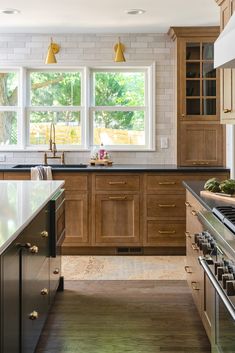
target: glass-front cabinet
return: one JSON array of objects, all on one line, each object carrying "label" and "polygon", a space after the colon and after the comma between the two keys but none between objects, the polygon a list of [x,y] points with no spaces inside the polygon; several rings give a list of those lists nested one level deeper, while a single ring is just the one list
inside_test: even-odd
[{"label": "glass-front cabinet", "polygon": [[219,73],[213,68],[214,54],[213,41],[209,40],[201,41],[196,39],[190,40],[183,39],[181,43],[182,46],[180,62],[181,66],[181,87],[180,91],[181,95],[180,113],[179,115],[181,120],[219,120],[218,102],[219,96]]}]

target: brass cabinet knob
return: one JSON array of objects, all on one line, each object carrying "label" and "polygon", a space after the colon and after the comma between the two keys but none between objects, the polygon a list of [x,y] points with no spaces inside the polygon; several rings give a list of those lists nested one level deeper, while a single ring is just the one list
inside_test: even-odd
[{"label": "brass cabinet knob", "polygon": [[191,207],[191,205],[187,200],[185,203],[186,207]]},{"label": "brass cabinet knob", "polygon": [[43,238],[47,238],[48,236],[48,232],[44,230],[44,231],[41,232],[42,239]]},{"label": "brass cabinet knob", "polygon": [[197,216],[197,212],[194,210],[192,210],[191,213],[193,216]]},{"label": "brass cabinet knob", "polygon": [[29,315],[29,319],[31,320],[35,320],[38,319],[39,316],[37,311],[32,311]]},{"label": "brass cabinet knob", "polygon": [[39,252],[39,248],[35,245],[34,245],[29,248],[29,252],[33,254],[37,254]]},{"label": "brass cabinet knob", "polygon": [[192,283],[191,281],[191,286],[193,290],[198,291],[201,289],[197,286],[197,282],[193,281]]},{"label": "brass cabinet knob", "polygon": [[194,243],[191,245],[193,250],[195,251],[199,251],[199,250],[198,246]]},{"label": "brass cabinet knob", "polygon": [[43,288],[41,291],[41,295],[45,296],[49,294],[47,293],[49,293],[47,288]]},{"label": "brass cabinet knob", "polygon": [[192,272],[191,267],[189,266],[185,266],[184,268],[186,272],[186,273],[191,274]]},{"label": "brass cabinet knob", "polygon": [[191,232],[186,231],[185,234],[186,237],[188,238],[192,238],[192,237],[190,233]]},{"label": "brass cabinet knob", "polygon": [[230,109],[224,109],[224,113],[231,113],[233,111]]},{"label": "brass cabinet knob", "polygon": [[53,272],[53,274],[59,274],[59,272],[60,272],[58,268],[56,268]]}]

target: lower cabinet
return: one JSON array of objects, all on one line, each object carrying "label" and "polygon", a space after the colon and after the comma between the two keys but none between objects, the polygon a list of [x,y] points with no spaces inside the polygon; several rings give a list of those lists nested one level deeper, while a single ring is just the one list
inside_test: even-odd
[{"label": "lower cabinet", "polygon": [[[63,209],[63,192],[58,193],[58,199],[61,203],[53,208],[49,202],[22,232],[0,257],[0,264],[1,268],[0,275],[1,284],[0,291],[1,316],[0,327],[0,353],[33,353],[37,343],[51,305],[53,301],[56,291],[61,284],[61,261],[60,250],[64,232]],[[56,254],[53,250],[53,244],[56,244]],[[59,223],[52,226],[52,220]],[[52,201],[56,204],[57,200],[56,198]],[[57,243],[57,236],[60,238]],[[56,234],[57,230],[61,234]],[[58,211],[58,217],[55,215]]]},{"label": "lower cabinet", "polygon": [[211,323],[212,319],[213,303],[211,299],[213,296],[213,290],[212,286],[204,272],[198,261],[198,256],[203,256],[202,252],[195,242],[195,235],[203,231],[203,228],[197,217],[197,212],[203,209],[203,207],[194,197],[188,190],[186,193],[186,258],[186,264],[185,268],[188,284],[191,290],[192,295],[196,306],[200,315],[205,329],[209,339],[211,340]]},{"label": "lower cabinet", "polygon": [[139,194],[99,194],[95,196],[95,208],[93,213],[95,220],[95,244],[110,245],[116,246],[132,244],[139,245],[140,241],[140,216],[139,205],[140,203]]}]

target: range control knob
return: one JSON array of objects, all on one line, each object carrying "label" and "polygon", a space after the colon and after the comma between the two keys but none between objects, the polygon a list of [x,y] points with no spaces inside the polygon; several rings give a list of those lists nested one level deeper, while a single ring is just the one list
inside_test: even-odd
[{"label": "range control knob", "polygon": [[222,284],[224,289],[226,289],[227,285],[227,281],[231,281],[234,280],[234,277],[232,273],[226,273],[222,275]]},{"label": "range control knob", "polygon": [[217,273],[218,267],[222,267],[223,266],[223,262],[218,262],[217,260],[214,264],[215,275],[217,275]]},{"label": "range control knob", "polygon": [[222,281],[222,275],[226,273],[228,273],[228,271],[227,267],[223,266],[219,267],[217,267],[217,276],[219,281]]},{"label": "range control knob", "polygon": [[229,281],[227,281],[226,284],[226,291],[228,296],[234,296],[235,294],[235,281],[233,280]]},{"label": "range control knob", "polygon": [[202,250],[204,255],[207,255],[211,253],[212,249],[211,245],[209,244],[211,243],[205,242],[201,244],[202,249],[200,250]]}]

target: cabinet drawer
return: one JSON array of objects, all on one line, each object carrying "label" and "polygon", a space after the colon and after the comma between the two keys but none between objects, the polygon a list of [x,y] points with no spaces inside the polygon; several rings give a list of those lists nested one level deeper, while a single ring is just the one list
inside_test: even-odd
[{"label": "cabinet drawer", "polygon": [[65,186],[63,187],[67,190],[80,190],[84,191],[88,190],[88,177],[87,173],[86,175],[78,173],[60,172],[53,172],[53,179],[58,180],[64,180],[65,182]]},{"label": "cabinet drawer", "polygon": [[152,218],[163,218],[161,217],[168,218],[185,218],[185,210],[184,195],[171,195],[167,194],[169,195],[147,195],[147,217]]},{"label": "cabinet drawer", "polygon": [[151,175],[147,175],[146,178],[146,187],[147,191],[162,191],[181,190],[183,193],[184,189],[182,182],[185,178],[183,175],[173,174],[169,173],[171,174]]},{"label": "cabinet drawer", "polygon": [[173,246],[180,247],[185,247],[185,223],[173,222],[165,222],[152,220],[150,221],[151,220],[147,221],[147,243],[146,245],[150,244],[154,246],[166,246],[175,247]]},{"label": "cabinet drawer", "polygon": [[118,191],[139,191],[140,187],[140,179],[139,175],[125,175],[122,174],[118,175],[95,175],[95,189],[99,191],[113,191],[111,190]]}]

